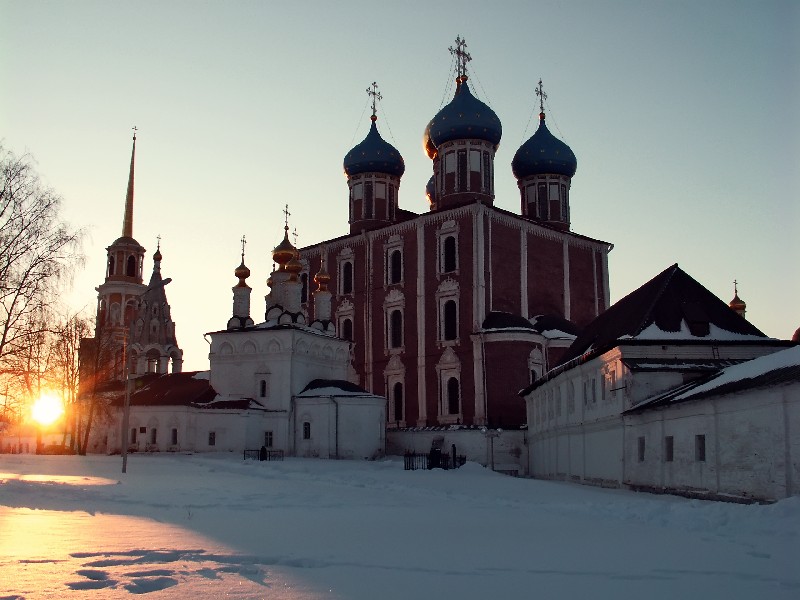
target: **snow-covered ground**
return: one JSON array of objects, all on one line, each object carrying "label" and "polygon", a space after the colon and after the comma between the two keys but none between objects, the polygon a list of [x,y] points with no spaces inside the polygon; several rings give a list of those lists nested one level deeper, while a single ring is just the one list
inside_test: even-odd
[{"label": "snow-covered ground", "polygon": [[506,477],[471,463],[456,471],[404,471],[401,459],[365,462],[288,459],[283,462],[245,462],[235,455],[134,455],[122,476],[120,457],[0,455],[0,598],[115,598],[138,594],[168,598],[341,598],[345,599],[626,598],[793,598],[800,596],[800,497],[765,506],[727,504]]}]

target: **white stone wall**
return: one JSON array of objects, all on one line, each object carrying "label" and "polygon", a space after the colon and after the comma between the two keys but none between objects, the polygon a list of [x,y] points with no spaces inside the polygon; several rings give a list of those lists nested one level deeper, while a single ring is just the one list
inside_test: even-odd
[{"label": "white stone wall", "polygon": [[[793,384],[686,402],[623,416],[623,412],[650,397],[684,383],[682,372],[630,372],[621,363],[623,356],[630,358],[711,358],[714,352],[710,346],[622,346],[569,370],[534,390],[526,399],[529,429],[529,461],[533,477],[570,480],[589,484],[665,490],[698,494],[745,496],[761,499],[777,499],[800,492],[800,385]],[[774,352],[776,348],[746,347],[717,348],[716,355],[723,358],[755,357]],[[697,436],[705,436],[705,460],[697,457]],[[666,460],[666,437],[672,437],[673,451],[672,461]],[[643,438],[644,456],[640,456],[639,438]]]},{"label": "white stone wall", "polygon": [[[625,483],[629,485],[684,491],[705,491],[720,495],[747,496],[759,499],[777,499],[800,493],[800,383],[771,388],[753,390],[684,403],[665,409],[644,412],[627,418],[625,461],[626,467]],[[699,460],[696,454],[696,438],[699,434],[705,436],[705,460]],[[673,461],[665,460],[665,436],[673,436]],[[638,437],[646,437],[645,461],[638,461]]]},{"label": "white stone wall", "polygon": [[[294,400],[295,405],[293,414],[294,442],[293,453],[298,456],[309,457],[351,459],[373,459],[385,455],[385,398],[377,396],[321,396],[319,397],[299,397]],[[310,439],[304,439],[304,423],[309,423],[311,435]]]}]

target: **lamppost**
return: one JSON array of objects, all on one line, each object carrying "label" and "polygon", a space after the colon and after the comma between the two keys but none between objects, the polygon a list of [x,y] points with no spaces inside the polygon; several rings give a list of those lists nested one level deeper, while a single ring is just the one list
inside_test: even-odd
[{"label": "lamppost", "polygon": [[[130,331],[133,326],[133,321],[127,327],[124,344],[124,365],[125,387],[125,393],[123,409],[123,416],[121,430],[122,473],[127,473],[128,437],[128,432],[130,412],[131,385],[132,381],[130,377],[130,362],[127,350],[128,342],[130,338]],[[154,285],[149,286],[135,297],[140,298],[148,292],[165,286],[171,282],[172,278],[167,278]]]},{"label": "lamppost", "polygon": [[489,440],[490,444],[490,460],[491,470],[494,471],[494,456],[493,445],[494,439],[500,436],[503,430],[498,428],[494,430],[483,427],[481,431],[485,437]]}]

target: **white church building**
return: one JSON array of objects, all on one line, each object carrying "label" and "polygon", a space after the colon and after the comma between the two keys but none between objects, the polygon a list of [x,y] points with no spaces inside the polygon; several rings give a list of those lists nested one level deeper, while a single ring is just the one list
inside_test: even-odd
[{"label": "white church building", "polygon": [[800,494],[800,348],[792,342],[770,339],[743,318],[744,306],[727,306],[675,264],[601,314],[578,336],[558,366],[520,392],[526,401],[529,428],[527,448],[532,476],[596,485],[724,499],[773,500]]}]

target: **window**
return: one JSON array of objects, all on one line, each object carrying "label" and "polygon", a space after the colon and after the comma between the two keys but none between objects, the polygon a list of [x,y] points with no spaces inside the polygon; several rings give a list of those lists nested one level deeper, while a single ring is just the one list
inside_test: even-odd
[{"label": "window", "polygon": [[137,442],[137,430],[136,428],[132,428],[130,434],[130,444],[136,444]]},{"label": "window", "polygon": [[262,379],[260,382],[259,389],[259,397],[263,398],[266,397],[267,387],[267,381]]},{"label": "window", "polygon": [[215,446],[216,442],[216,434],[213,430],[208,433],[208,445],[211,446]]},{"label": "window", "polygon": [[491,193],[491,161],[490,156],[488,152],[483,152],[483,161],[484,165],[483,172],[483,191],[487,193]]},{"label": "window", "polygon": [[456,242],[456,238],[453,236],[448,236],[444,238],[443,247],[443,272],[451,272],[456,271],[457,267]]},{"label": "window", "polygon": [[351,261],[347,261],[342,264],[341,293],[344,294],[351,294],[353,291],[353,265]]},{"label": "window", "polygon": [[645,459],[645,439],[644,435],[637,438],[638,448],[638,461],[642,463]]},{"label": "window", "polygon": [[303,425],[303,439],[306,440],[310,440],[311,438],[311,426],[310,422],[304,422]]},{"label": "window", "polygon": [[664,460],[667,462],[673,462],[674,458],[674,436],[666,436],[664,439]]},{"label": "window", "polygon": [[542,220],[547,220],[548,216],[547,187],[545,183],[538,183],[537,188],[537,205],[538,203],[537,217]]},{"label": "window", "polygon": [[443,310],[443,340],[454,340],[458,338],[457,315],[457,303],[453,300],[449,300],[444,303]]},{"label": "window", "polygon": [[114,270],[115,262],[113,256],[109,256],[108,261],[108,267],[107,276],[111,276],[114,275]]},{"label": "window", "polygon": [[136,275],[136,258],[132,255],[127,258],[126,275],[134,278]]},{"label": "window", "polygon": [[457,154],[458,166],[458,191],[466,191],[467,187],[468,175],[467,154],[466,150],[459,150]]},{"label": "window", "polygon": [[388,189],[388,196],[389,194],[388,203],[388,211],[390,221],[395,221],[395,190],[394,185],[389,184]]},{"label": "window", "polygon": [[170,444],[175,447],[178,443],[178,432],[177,428],[172,428],[171,431],[171,439]]},{"label": "window", "polygon": [[567,192],[566,185],[562,183],[560,187],[561,191],[561,217],[562,221],[567,222],[568,220],[568,211]]},{"label": "window", "polygon": [[699,462],[705,462],[706,458],[706,442],[705,435],[695,435],[695,460]]},{"label": "window", "polygon": [[271,431],[265,431],[264,434],[264,447],[269,448],[273,447],[273,432]]},{"label": "window", "polygon": [[387,281],[391,284],[396,284],[402,282],[402,253],[398,248],[390,252],[388,268],[389,276]]},{"label": "window", "polygon": [[452,415],[456,415],[460,413],[460,404],[459,381],[454,377],[450,377],[447,382],[447,388],[446,392],[447,396],[447,400],[448,414]]},{"label": "window", "polygon": [[342,338],[348,341],[353,341],[353,324],[351,319],[345,318],[342,322]]},{"label": "window", "polygon": [[150,431],[150,444],[156,444],[157,442],[157,429],[153,427]]},{"label": "window", "polygon": [[372,182],[365,182],[364,214],[364,219],[372,219],[374,215],[374,207],[373,186]]},{"label": "window", "polygon": [[403,333],[402,329],[403,325],[403,318],[401,310],[393,310],[390,315],[389,332],[389,348],[398,348],[402,347]]},{"label": "window", "polygon": [[301,302],[305,304],[308,300],[308,273],[302,273],[300,277],[302,287],[301,288]]},{"label": "window", "polygon": [[393,387],[393,392],[392,394],[394,406],[393,405],[394,413],[394,421],[397,422],[403,420],[403,386],[401,382],[396,382]]}]

